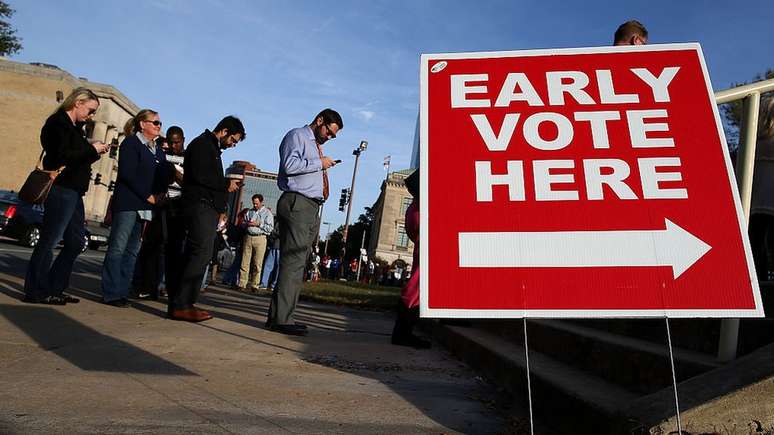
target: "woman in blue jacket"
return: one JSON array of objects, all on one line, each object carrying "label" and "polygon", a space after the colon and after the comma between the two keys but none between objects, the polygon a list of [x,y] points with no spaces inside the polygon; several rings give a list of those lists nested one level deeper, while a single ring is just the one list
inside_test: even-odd
[{"label": "woman in blue jacket", "polygon": [[143,109],[125,127],[125,138],[119,148],[118,174],[112,204],[112,223],[109,243],[103,266],[102,277],[102,285],[103,303],[118,307],[126,307],[133,273],[139,248],[143,222],[151,220],[154,206],[164,199],[167,188],[167,168],[165,154],[160,146],[155,145],[162,126],[158,113],[149,109]]}]

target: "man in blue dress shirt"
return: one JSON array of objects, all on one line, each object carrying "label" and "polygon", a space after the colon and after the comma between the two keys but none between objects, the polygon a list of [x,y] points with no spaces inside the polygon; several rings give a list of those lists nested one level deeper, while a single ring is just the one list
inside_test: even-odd
[{"label": "man in blue dress shirt", "polygon": [[327,169],[337,164],[334,160],[324,155],[321,146],[328,140],[335,138],[339,130],[343,128],[343,122],[340,115],[332,109],[325,109],[316,116],[311,124],[291,130],[284,137],[279,147],[280,161],[278,176],[278,187],[284,192],[277,203],[277,219],[280,225],[280,261],[277,285],[273,292],[267,320],[267,325],[271,330],[290,335],[306,335],[307,330],[305,325],[295,323],[294,314],[303,281],[303,272],[309,252],[315,238],[319,209],[328,196],[328,184]]}]

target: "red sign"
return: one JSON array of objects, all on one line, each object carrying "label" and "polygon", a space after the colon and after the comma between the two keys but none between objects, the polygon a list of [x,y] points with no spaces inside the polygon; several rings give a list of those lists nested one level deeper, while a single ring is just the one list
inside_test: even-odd
[{"label": "red sign", "polygon": [[421,314],[428,317],[511,318],[525,317],[762,317],[763,311],[735,180],[705,63],[698,43],[626,47],[423,55],[421,63],[420,159],[421,163]]}]

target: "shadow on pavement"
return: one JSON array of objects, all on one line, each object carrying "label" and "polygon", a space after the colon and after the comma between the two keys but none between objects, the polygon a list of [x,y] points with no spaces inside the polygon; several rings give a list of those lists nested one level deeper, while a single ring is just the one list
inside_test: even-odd
[{"label": "shadow on pavement", "polygon": [[[300,303],[296,319],[310,326],[310,336],[291,339],[301,345],[301,350],[262,339],[269,297],[243,294],[218,286],[213,286],[200,298],[200,305],[217,318],[250,327],[237,331],[228,331],[206,321],[201,327],[246,340],[260,346],[280,348],[297,354],[299,371],[307,364],[320,366],[374,380],[385,385],[436,423],[452,430],[467,433],[491,433],[503,430],[502,421],[487,420],[483,413],[490,409],[495,399],[484,382],[450,355],[429,358],[421,351],[393,346],[388,343],[393,320],[390,315],[317,304]],[[56,354],[82,369],[119,372],[197,376],[198,375],[123,341],[102,334],[50,308],[0,304],[0,314],[26,333],[43,348]],[[68,293],[94,301],[100,300],[99,285],[102,259],[80,258],[76,263]],[[317,420],[312,422],[315,432],[378,433],[437,433],[440,427],[367,424],[338,423]],[[14,275],[23,277],[27,261],[0,255],[0,266]],[[132,303],[132,308],[161,317],[165,317],[165,302],[137,301]],[[0,287],[1,292],[18,299],[23,295],[18,281],[5,280]],[[246,414],[229,418],[252,418],[256,417]],[[282,416],[271,416],[272,420],[281,420]]]},{"label": "shadow on pavement", "polygon": [[[170,375],[196,376],[196,374],[130,344],[98,332],[76,321],[54,309],[36,306],[21,306],[0,304],[0,314],[35,341],[42,349],[52,352],[83,370],[94,371]],[[2,292],[8,294],[7,289],[3,287]]]}]

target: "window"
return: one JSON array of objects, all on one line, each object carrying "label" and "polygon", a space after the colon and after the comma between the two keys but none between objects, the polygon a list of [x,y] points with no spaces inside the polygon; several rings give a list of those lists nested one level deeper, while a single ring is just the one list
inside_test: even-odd
[{"label": "window", "polygon": [[402,199],[400,212],[400,216],[405,216],[406,211],[412,202],[412,198],[410,197],[404,197]]},{"label": "window", "polygon": [[407,233],[406,233],[404,224],[398,224],[397,231],[396,240],[395,244],[397,249],[402,250],[407,250],[408,246],[409,239]]}]

